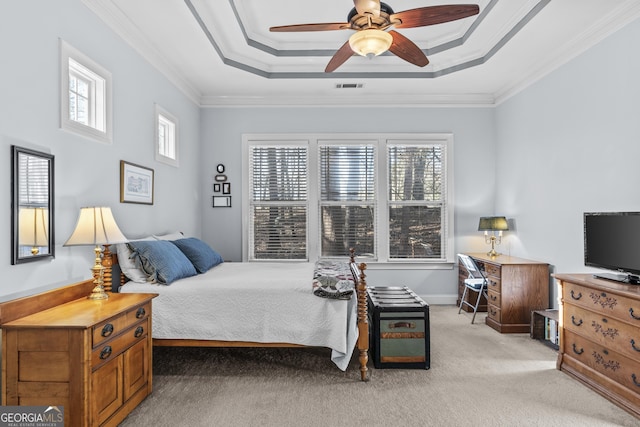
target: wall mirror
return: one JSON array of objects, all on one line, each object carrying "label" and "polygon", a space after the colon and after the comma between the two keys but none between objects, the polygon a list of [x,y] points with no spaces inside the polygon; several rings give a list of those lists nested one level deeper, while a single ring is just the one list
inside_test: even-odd
[{"label": "wall mirror", "polygon": [[53,201],[54,185],[53,181],[54,173],[54,155],[40,152],[17,146],[12,146],[12,264],[16,264],[54,257],[54,210]]}]

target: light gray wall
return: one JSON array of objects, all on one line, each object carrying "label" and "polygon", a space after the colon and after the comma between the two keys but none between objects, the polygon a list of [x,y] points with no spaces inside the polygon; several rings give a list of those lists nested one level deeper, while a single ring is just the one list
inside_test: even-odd
[{"label": "light gray wall", "polygon": [[[0,269],[0,300],[90,278],[90,268],[93,264],[93,253],[90,247],[62,247],[75,225],[80,206],[110,205],[121,230],[129,237],[179,230],[196,237],[200,235],[202,190],[199,186],[198,172],[200,144],[199,127],[199,108],[174,87],[166,78],[153,68],[78,0],[3,1],[0,7],[0,53],[3,59],[0,71],[0,175],[5,184],[0,187],[0,195],[5,207],[0,213]],[[11,266],[10,229],[10,148],[13,144],[52,153],[55,157],[55,259]],[[113,145],[106,145],[59,130],[59,38],[63,39],[109,70],[113,77]],[[119,203],[119,163],[121,159],[155,169],[155,198],[153,206]],[[179,118],[180,168],[175,168],[154,161],[154,101]]]},{"label": "light gray wall", "polygon": [[[493,108],[400,108],[364,107],[360,108],[217,108],[203,109],[201,116],[201,134],[203,139],[201,180],[209,187],[204,196],[211,198],[216,164],[224,163],[232,190],[232,208],[211,208],[210,204],[203,209],[203,237],[228,260],[240,261],[242,250],[241,185],[243,178],[241,169],[242,153],[242,133],[347,133],[394,132],[425,133],[452,132],[454,136],[455,188],[455,251],[481,251],[487,248],[477,231],[478,216],[493,214],[495,174],[495,142]],[[432,302],[452,302],[452,296],[457,294],[457,272],[453,268],[434,270],[392,270],[373,267],[368,272],[370,284],[387,285],[392,284],[409,286],[418,294],[427,295]]]},{"label": "light gray wall", "polygon": [[[611,36],[496,109],[496,124],[498,147],[496,198],[496,210],[516,220],[517,230],[509,236],[512,254],[550,263],[554,272],[570,273],[594,271],[583,266],[583,212],[588,211],[640,211],[640,169],[638,165],[640,154],[640,57],[635,54],[640,36],[640,21],[636,21]],[[553,286],[553,302],[557,307],[557,291]]]}]

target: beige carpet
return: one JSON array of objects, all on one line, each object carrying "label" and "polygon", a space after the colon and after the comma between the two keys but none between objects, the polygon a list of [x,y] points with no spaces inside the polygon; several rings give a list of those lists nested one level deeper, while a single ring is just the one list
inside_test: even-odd
[{"label": "beige carpet", "polygon": [[370,369],[371,382],[360,382],[355,357],[346,373],[342,372],[330,362],[328,349],[236,349],[154,348],[153,393],[120,425],[127,426],[461,426],[640,426],[639,420],[555,368],[556,352],[525,334],[500,334],[484,324],[485,314],[479,314],[474,325],[470,324],[470,314],[458,314],[454,306],[431,306],[431,370]]}]

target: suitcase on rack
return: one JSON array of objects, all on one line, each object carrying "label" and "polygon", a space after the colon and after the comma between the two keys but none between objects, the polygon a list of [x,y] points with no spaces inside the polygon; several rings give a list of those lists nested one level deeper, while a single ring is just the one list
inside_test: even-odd
[{"label": "suitcase on rack", "polygon": [[373,344],[370,350],[375,368],[397,368],[430,369],[429,306],[407,286],[403,287],[373,287],[367,289],[367,295],[371,340]]}]

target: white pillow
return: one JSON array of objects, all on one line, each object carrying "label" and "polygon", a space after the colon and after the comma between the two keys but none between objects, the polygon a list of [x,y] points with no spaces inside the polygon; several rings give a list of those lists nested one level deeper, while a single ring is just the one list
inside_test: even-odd
[{"label": "white pillow", "polygon": [[[129,280],[139,283],[148,283],[148,276],[141,268],[137,266],[135,261],[132,257],[133,253],[127,244],[128,243],[120,243],[116,244],[116,248],[118,256],[118,263],[121,270]],[[151,236],[133,240],[134,241],[143,241],[156,240]]]},{"label": "white pillow", "polygon": [[162,235],[152,235],[153,238],[159,240],[169,240],[169,241],[173,240],[177,240],[185,238],[185,237],[182,232],[175,231],[177,232],[175,232]]}]

